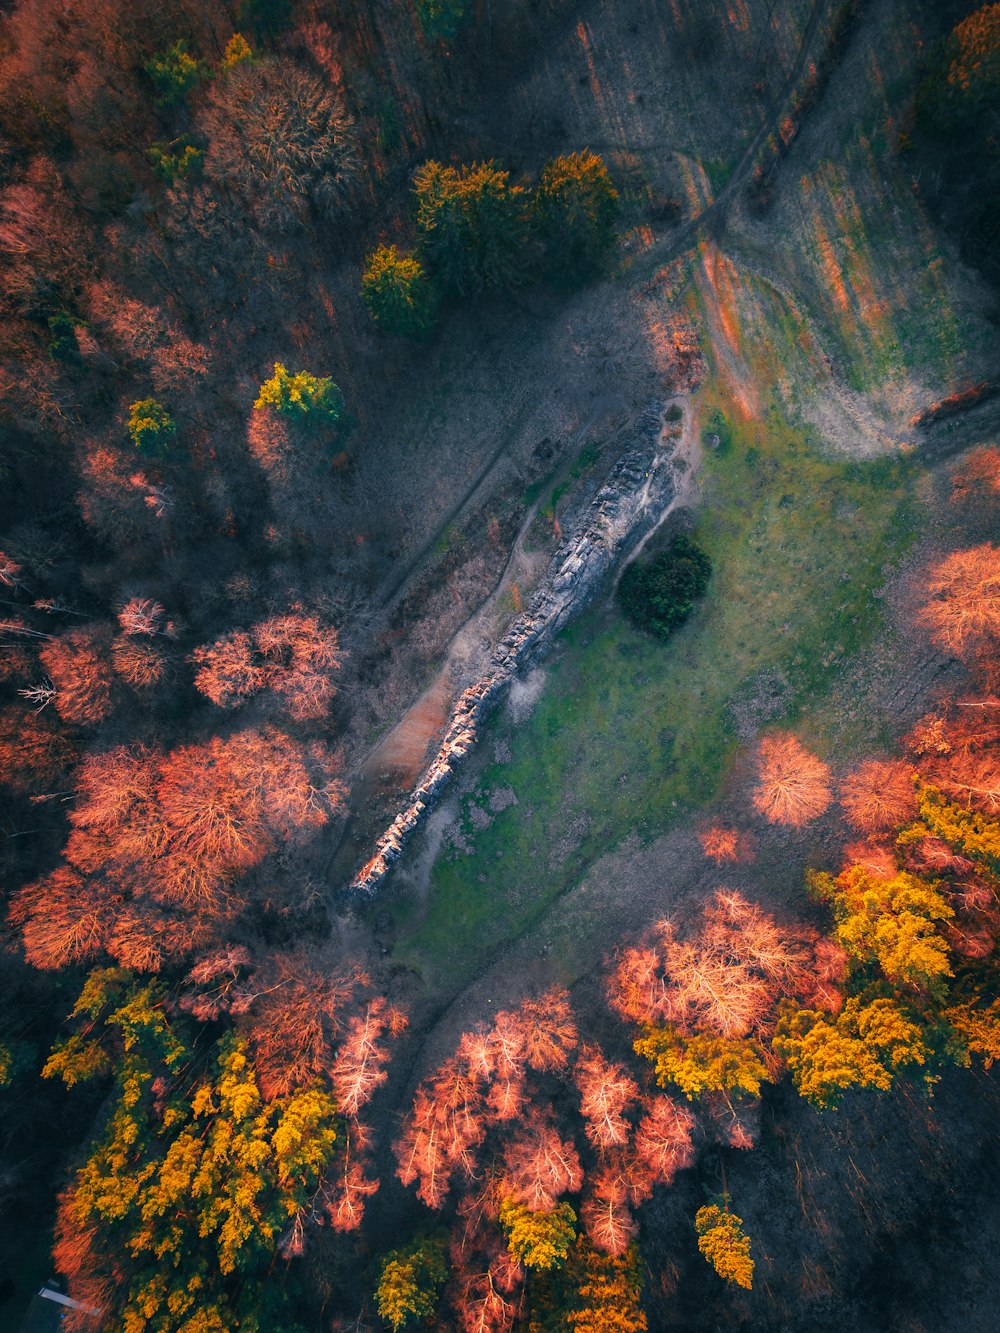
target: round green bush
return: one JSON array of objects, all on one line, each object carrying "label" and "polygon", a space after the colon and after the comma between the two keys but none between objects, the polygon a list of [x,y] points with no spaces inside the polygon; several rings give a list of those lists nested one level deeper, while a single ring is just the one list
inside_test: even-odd
[{"label": "round green bush", "polygon": [[711,561],[690,537],[682,534],[675,537],[665,549],[648,559],[635,561],[625,569],[619,584],[618,595],[621,608],[630,621],[638,627],[664,640],[689,617],[697,601],[704,596],[711,574]]}]

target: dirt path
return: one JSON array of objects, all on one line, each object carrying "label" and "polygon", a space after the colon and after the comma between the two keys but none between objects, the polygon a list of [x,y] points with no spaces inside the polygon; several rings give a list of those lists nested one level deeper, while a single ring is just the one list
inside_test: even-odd
[{"label": "dirt path", "polygon": [[676,232],[650,247],[630,268],[629,277],[634,281],[645,279],[683,251],[707,227],[717,240],[724,231],[727,211],[740,190],[745,186],[758,156],[777,127],[809,61],[820,24],[831,0],[815,0],[800,46],[799,53],[782,90],[770,107],[763,123],[739,159],[730,177],[713,201],[682,225]]}]

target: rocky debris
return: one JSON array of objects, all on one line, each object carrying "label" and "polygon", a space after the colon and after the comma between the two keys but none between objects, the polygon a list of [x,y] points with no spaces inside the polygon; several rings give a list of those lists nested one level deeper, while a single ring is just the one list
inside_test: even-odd
[{"label": "rocky debris", "polygon": [[488,803],[490,811],[497,815],[511,806],[519,805],[517,795],[512,787],[504,787],[493,791],[488,798]]},{"label": "rocky debris", "polygon": [[591,600],[601,581],[623,551],[644,535],[658,520],[677,490],[677,471],[673,465],[673,450],[660,448],[665,404],[654,402],[636,421],[631,442],[571,535],[564,540],[553,557],[550,568],[528,606],[495,647],[484,674],[459,696],[437,753],[412,794],[410,802],[378,840],[373,855],[352,881],[351,889],[374,892],[418,826],[423,822],[461,760],[476,743],[479,723],[521,671],[533,665],[546,652],[556,634]]}]

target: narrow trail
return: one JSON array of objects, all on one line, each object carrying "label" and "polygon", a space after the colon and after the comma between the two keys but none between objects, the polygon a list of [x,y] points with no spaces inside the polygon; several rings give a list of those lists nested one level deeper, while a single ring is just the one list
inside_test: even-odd
[{"label": "narrow trail", "polygon": [[730,177],[713,201],[683,224],[678,230],[654,245],[632,264],[627,276],[635,281],[645,279],[688,247],[704,229],[709,228],[716,240],[724,230],[728,209],[747,181],[758,156],[777,127],[810,59],[814,42],[830,0],[815,0],[802,39],[797,57],[781,91],[771,104],[765,119],[737,162]]},{"label": "narrow trail", "polygon": [[[544,498],[568,477],[599,418],[618,401],[614,394],[602,394],[574,438],[559,470],[548,480],[525,515],[500,574],[484,600],[470,612],[447,645],[441,665],[432,682],[386,735],[377,741],[358,766],[362,778],[371,781],[381,772],[401,772],[400,789],[405,790],[420,772],[429,747],[446,721],[448,708],[463,683],[468,683],[483,669],[492,647],[491,621],[495,619],[499,601],[517,581],[537,575],[548,561],[547,555],[535,560],[525,554],[524,542]],[[438,717],[443,700],[444,714]],[[415,757],[416,771],[410,771]]]}]

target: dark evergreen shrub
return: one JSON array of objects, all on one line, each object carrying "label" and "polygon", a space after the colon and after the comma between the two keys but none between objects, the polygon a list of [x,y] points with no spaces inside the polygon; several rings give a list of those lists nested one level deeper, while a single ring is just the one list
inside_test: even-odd
[{"label": "dark evergreen shrub", "polygon": [[711,563],[708,557],[688,535],[678,534],[665,549],[646,559],[638,559],[626,568],[619,583],[618,596],[623,612],[639,628],[665,639],[689,617],[697,601],[704,596],[711,574]]}]

